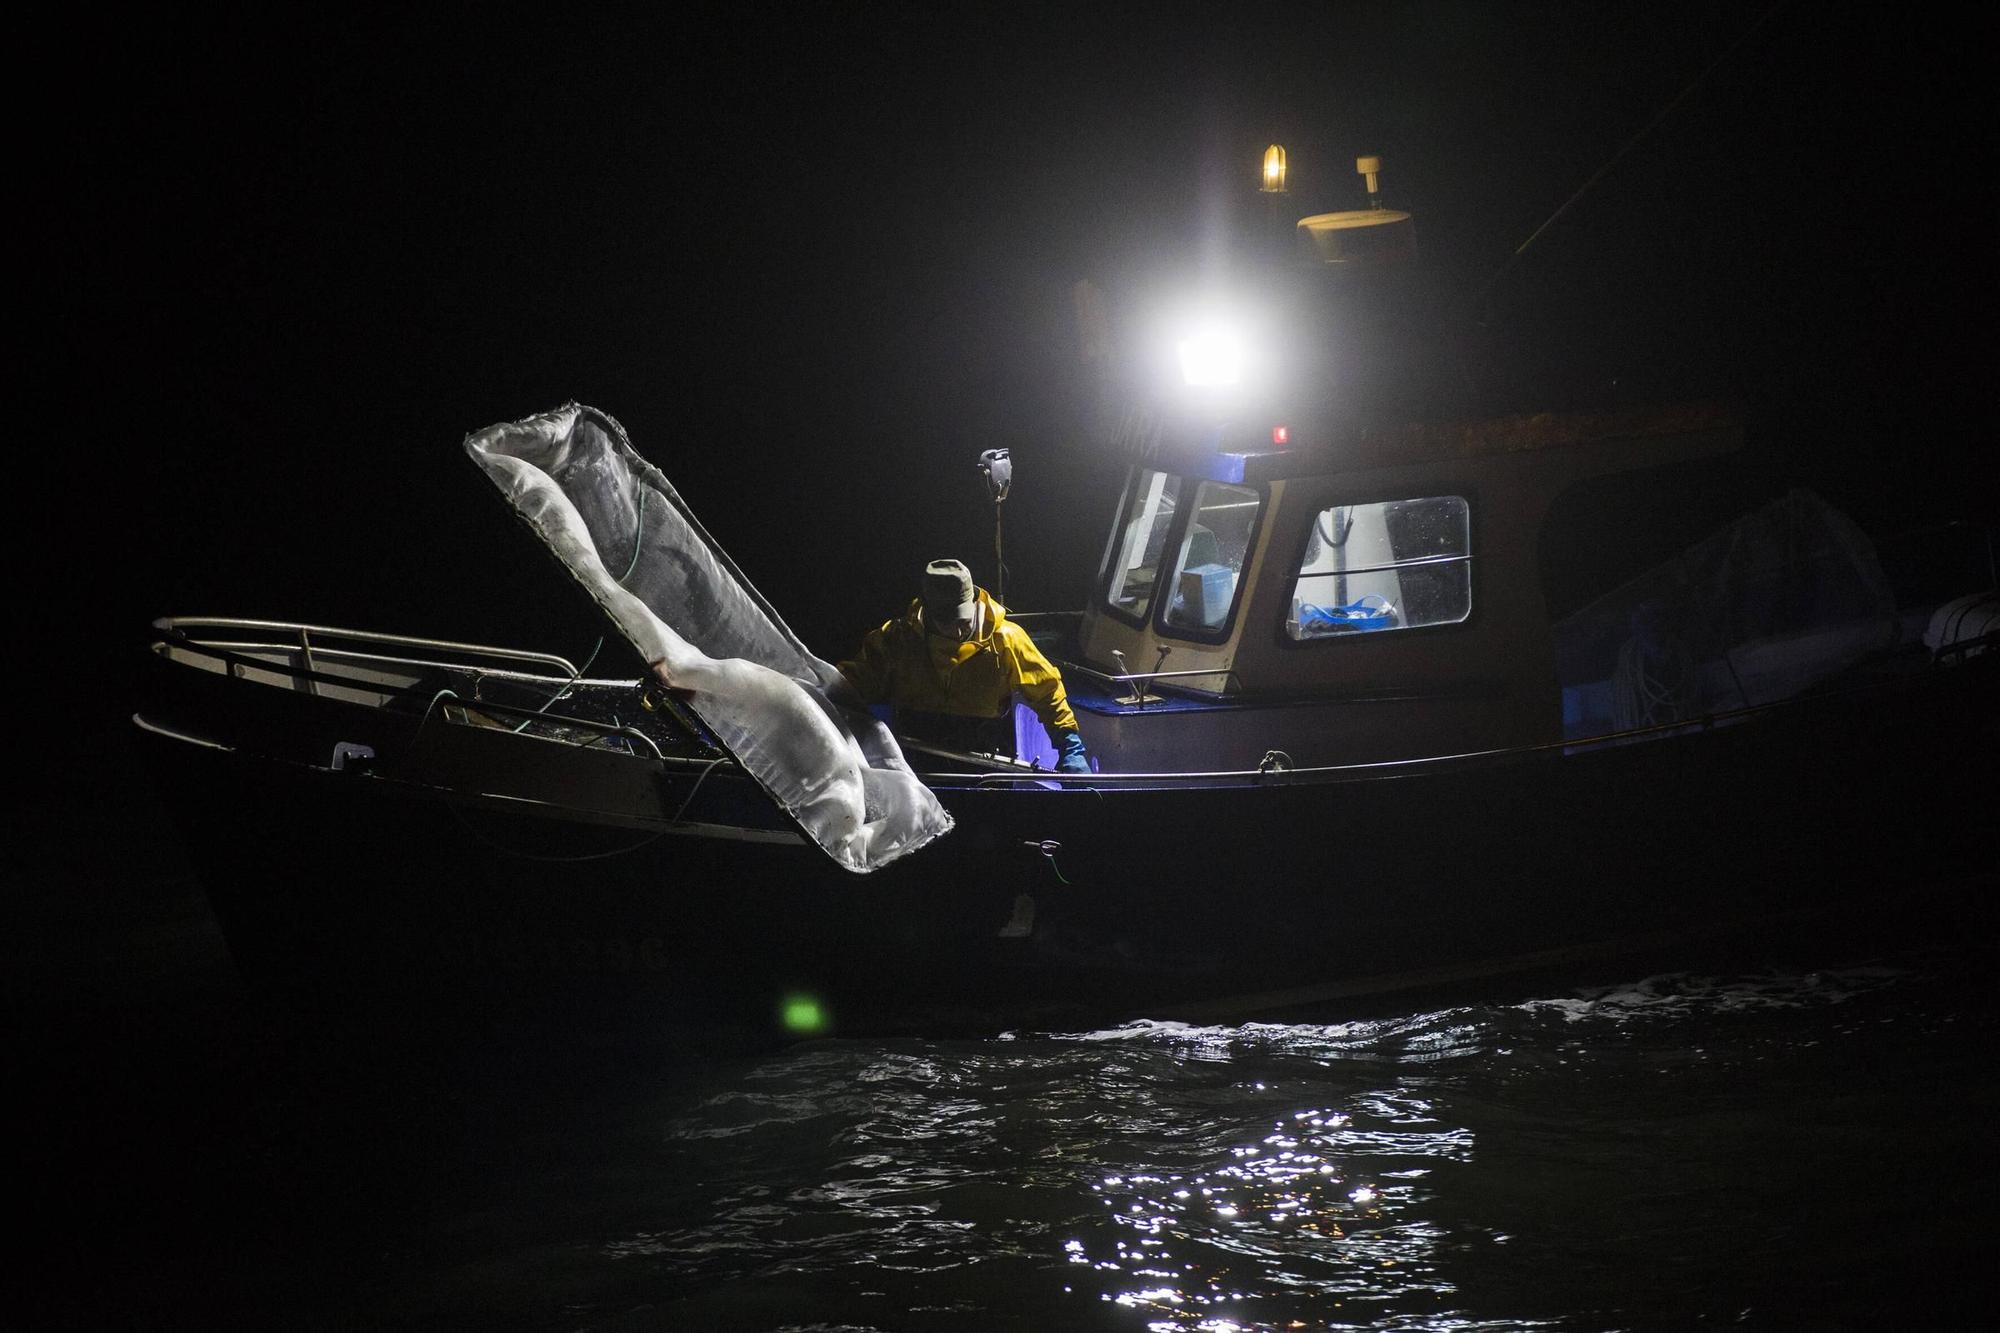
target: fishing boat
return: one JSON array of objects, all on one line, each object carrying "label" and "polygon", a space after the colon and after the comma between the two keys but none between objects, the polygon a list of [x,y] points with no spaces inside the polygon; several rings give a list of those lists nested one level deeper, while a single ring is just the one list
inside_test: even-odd
[{"label": "fishing boat", "polygon": [[1486,973],[1719,932],[1781,933],[1814,914],[1956,913],[1962,900],[1912,909],[1910,886],[1975,882],[1995,865],[1983,820],[2000,732],[1990,534],[1960,529],[1962,584],[1907,590],[1857,524],[1806,489],[1771,496],[1639,566],[1616,534],[1703,488],[1747,443],[1736,414],[1718,403],[1485,416],[1410,410],[1418,373],[1391,318],[1398,290],[1378,279],[1411,253],[1406,215],[1374,209],[1305,218],[1283,266],[1379,342],[1335,364],[1308,335],[1273,339],[1316,373],[1256,379],[1226,335],[1181,341],[1182,395],[1125,395],[1106,434],[1131,457],[1086,607],[1017,618],[1061,668],[1095,772],[1061,774],[1032,714],[1017,708],[1013,747],[959,752],[901,734],[805,647],[611,415],[577,404],[473,433],[463,444],[480,474],[647,669],[595,677],[554,653],[288,622],[175,615],[154,623],[148,696],[133,720],[241,967],[260,988],[312,1002],[386,1000],[402,1013],[656,999],[689,1013],[786,1015],[796,1029],[1195,1013]]}]

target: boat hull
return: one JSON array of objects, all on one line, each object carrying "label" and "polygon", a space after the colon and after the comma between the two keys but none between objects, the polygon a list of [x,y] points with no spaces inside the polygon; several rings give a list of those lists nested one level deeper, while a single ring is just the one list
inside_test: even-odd
[{"label": "boat hull", "polygon": [[[1225,1011],[1231,1001],[1340,994],[1727,931],[1779,943],[1805,919],[1827,913],[1946,930],[1984,899],[1948,898],[1911,907],[1914,887],[1976,883],[1996,868],[1985,802],[2000,733],[1991,665],[1976,661],[1876,688],[1818,698],[1652,739],[1247,780],[1110,780],[1081,786],[976,776],[932,780],[959,828],[936,844],[869,876],[849,876],[777,821],[728,821],[752,796],[723,775],[701,790],[687,776],[642,799],[700,817],[636,819],[615,794],[640,765],[592,754],[600,768],[527,777],[463,754],[420,779],[277,757],[283,747],[240,743],[314,724],[313,747],[360,722],[306,696],[234,688],[230,699],[290,711],[240,725],[228,744],[142,718],[146,752],[243,971],[262,991],[304,1005],[386,1005],[392,1014],[545,1015],[575,1006],[657,1005],[689,1021],[759,1023],[806,995],[837,1030],[979,1028]],[[458,738],[519,750],[519,737]]]}]

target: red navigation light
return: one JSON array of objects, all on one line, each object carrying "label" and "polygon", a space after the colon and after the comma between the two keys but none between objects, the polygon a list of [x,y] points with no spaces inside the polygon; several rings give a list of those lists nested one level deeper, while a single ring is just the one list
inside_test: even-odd
[{"label": "red navigation light", "polygon": [[1289,444],[1289,427],[1284,425],[1274,425],[1270,435],[1274,446],[1283,446]]}]

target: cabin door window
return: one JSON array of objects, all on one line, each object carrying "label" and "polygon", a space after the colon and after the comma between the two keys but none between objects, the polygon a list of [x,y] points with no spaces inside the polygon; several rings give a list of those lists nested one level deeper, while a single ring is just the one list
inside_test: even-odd
[{"label": "cabin door window", "polygon": [[1469,513],[1464,497],[1444,496],[1329,507],[1317,513],[1294,586],[1286,632],[1295,641],[1462,622],[1469,616],[1471,600]]},{"label": "cabin door window", "polygon": [[1196,492],[1191,518],[1184,533],[1170,584],[1171,593],[1164,619],[1166,626],[1199,634],[1217,633],[1228,624],[1262,504],[1259,491],[1240,486],[1204,480]]},{"label": "cabin door window", "polygon": [[1107,600],[1111,608],[1141,621],[1150,613],[1155,579],[1173,522],[1182,480],[1152,469],[1140,469],[1136,476],[1117,535]]}]

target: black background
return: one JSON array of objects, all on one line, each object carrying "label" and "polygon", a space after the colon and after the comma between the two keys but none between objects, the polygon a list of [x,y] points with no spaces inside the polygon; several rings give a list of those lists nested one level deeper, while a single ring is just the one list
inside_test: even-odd
[{"label": "black background", "polygon": [[244,6],[190,18],[85,16],[51,57],[34,146],[51,178],[29,203],[54,232],[26,261],[30,284],[57,278],[32,355],[55,357],[15,427],[38,495],[26,519],[44,604],[117,659],[165,612],[259,615],[587,652],[600,626],[510,522],[457,446],[467,431],[578,399],[614,413],[811,647],[832,658],[901,603],[922,560],[958,553],[989,579],[991,527],[972,465],[980,449],[1012,447],[1019,479],[1008,509],[1010,602],[1033,609],[1081,604],[1119,472],[1077,434],[1084,385],[1069,297],[1077,278],[1138,294],[1198,267],[1206,243],[1250,207],[1262,144],[1287,143],[1297,212],[1360,205],[1354,156],[1382,154],[1389,200],[1415,213],[1430,269],[1467,297],[1484,289],[1520,242],[1693,84],[1694,88],[1491,288],[1487,340],[1530,381],[1728,391],[1747,407],[1763,444],[1878,527],[1990,509],[1991,122],[1970,22],[1859,5],[1358,3],[1228,9],[1188,6],[612,11],[510,18],[490,9],[288,17]]}]

